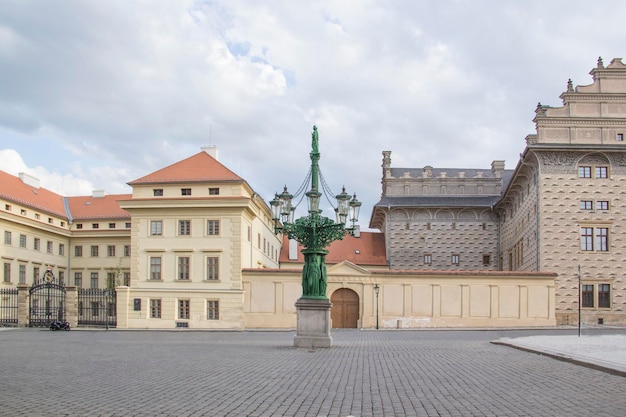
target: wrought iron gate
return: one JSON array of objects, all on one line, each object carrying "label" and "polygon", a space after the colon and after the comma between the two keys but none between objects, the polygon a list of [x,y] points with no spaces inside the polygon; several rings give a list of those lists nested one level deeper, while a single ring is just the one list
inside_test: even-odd
[{"label": "wrought iron gate", "polygon": [[65,321],[66,314],[65,303],[66,291],[63,285],[55,283],[53,279],[45,279],[49,277],[44,276],[43,282],[35,285],[29,290],[29,313],[30,311],[29,324],[30,327],[49,327],[50,323],[56,320]]},{"label": "wrought iron gate", "polygon": [[18,289],[0,289],[0,326],[17,326],[18,320]]},{"label": "wrought iron gate", "polygon": [[104,289],[90,288],[88,289],[79,289],[78,296],[78,325],[91,325],[112,327],[116,326],[116,289]]}]

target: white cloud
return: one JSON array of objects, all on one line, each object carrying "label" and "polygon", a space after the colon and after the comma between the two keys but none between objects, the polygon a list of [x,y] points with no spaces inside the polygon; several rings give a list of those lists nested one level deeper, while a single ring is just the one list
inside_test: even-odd
[{"label": "white cloud", "polygon": [[366,224],[370,208],[380,197],[381,151],[392,150],[392,166],[422,166],[488,168],[493,159],[505,159],[511,169],[524,147],[524,137],[531,132],[536,102],[556,105],[569,77],[578,85],[592,82],[588,74],[600,54],[608,61],[623,54],[620,18],[626,13],[626,3],[608,0],[599,8],[580,1],[457,1],[451,2],[313,1],[309,2],[187,1],[28,2],[6,0],[0,4],[0,148],[18,150],[23,167],[44,167],[34,175],[53,178],[65,192],[89,194],[94,187],[112,193],[129,191],[125,183],[198,152],[202,145],[218,144],[222,162],[247,179],[267,200],[286,182],[296,189],[307,170],[311,128],[314,123],[320,128],[321,166],[334,192],[344,184],[364,201],[362,224]]}]

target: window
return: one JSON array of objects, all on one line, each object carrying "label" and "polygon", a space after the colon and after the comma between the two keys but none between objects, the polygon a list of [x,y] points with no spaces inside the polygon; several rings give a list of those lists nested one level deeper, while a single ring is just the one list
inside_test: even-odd
[{"label": "window", "polygon": [[207,235],[219,235],[219,220],[208,220],[207,223]]},{"label": "window", "polygon": [[51,224],[53,224],[53,219],[49,217],[48,219],[48,223]]},{"label": "window", "polygon": [[33,270],[33,282],[38,282],[39,278],[40,268],[38,267],[34,267]]},{"label": "window", "polygon": [[423,261],[425,265],[431,265],[432,263],[432,255],[430,254],[426,254],[424,255],[424,259]]},{"label": "window", "polygon": [[624,140],[624,136],[623,133],[617,133],[616,140],[618,141],[622,141]]},{"label": "window", "polygon": [[99,246],[95,245],[92,245],[91,247],[90,254],[91,252],[91,257],[98,257],[99,255]]},{"label": "window", "polygon": [[181,191],[181,195],[184,196],[191,196],[191,188],[182,188]]},{"label": "window", "polygon": [[595,243],[595,250],[598,251],[608,251],[608,228],[596,228],[595,231],[596,236]]},{"label": "window", "polygon": [[598,284],[598,307],[601,308],[610,308],[610,284]]},{"label": "window", "polygon": [[217,300],[208,300],[207,303],[207,319],[210,320],[219,320],[219,301]]},{"label": "window", "polygon": [[207,277],[206,279],[210,281],[219,280],[219,258],[217,257],[207,257]]},{"label": "window", "polygon": [[181,280],[189,280],[189,272],[190,258],[188,257],[179,257],[178,260],[178,279]]},{"label": "window", "polygon": [[110,273],[107,273],[107,287],[105,288],[114,289],[116,285],[116,273],[112,272],[108,272]]},{"label": "window", "polygon": [[64,285],[64,271],[59,271],[58,273],[59,281],[61,285]]},{"label": "window", "polygon": [[580,209],[583,210],[593,210],[593,201],[589,200],[583,200],[585,201],[580,201]]},{"label": "window", "polygon": [[53,253],[53,242],[51,241],[47,241],[47,253]]},{"label": "window", "polygon": [[453,254],[451,257],[451,261],[452,265],[459,265],[460,263],[460,256],[457,254]]},{"label": "window", "polygon": [[608,178],[608,167],[604,166],[600,167],[595,167],[595,178]]},{"label": "window", "polygon": [[12,235],[10,231],[5,231],[4,236],[4,243],[7,244],[11,244],[12,239]]},{"label": "window", "polygon": [[489,254],[483,254],[482,256],[482,260],[483,266],[487,266],[491,264],[491,255]]},{"label": "window", "polygon": [[3,279],[5,283],[10,283],[11,281],[11,264],[9,263],[4,263],[4,274]]},{"label": "window", "polygon": [[82,257],[82,246],[75,246],[75,257]]},{"label": "window", "polygon": [[581,227],[580,231],[581,245],[581,251],[599,251],[603,252],[608,251],[609,236],[609,229],[607,228],[599,227],[595,228],[591,227]]},{"label": "window", "polygon": [[161,318],[161,299],[150,299],[150,318]]},{"label": "window", "polygon": [[107,248],[107,256],[111,257],[115,257],[116,255],[116,249],[115,245],[108,245]]},{"label": "window", "polygon": [[76,287],[81,288],[82,286],[82,273],[80,272],[75,272],[74,277],[74,284]]},{"label": "window", "polygon": [[39,251],[40,249],[40,240],[39,238],[35,238],[34,241],[34,250],[35,250]]},{"label": "window", "polygon": [[27,211],[25,209],[21,209],[20,212],[20,214],[25,216],[26,214],[27,216]]},{"label": "window", "polygon": [[594,307],[594,285],[590,285],[586,284],[582,286],[582,291],[581,295],[582,301],[581,307],[587,307],[591,308]]},{"label": "window", "polygon": [[27,241],[26,235],[20,235],[20,242],[19,244],[21,248],[26,248],[27,244],[26,239]]},{"label": "window", "polygon": [[92,229],[99,229],[99,224],[97,223],[93,223],[92,225]]},{"label": "window", "polygon": [[90,276],[91,282],[91,288],[98,288],[98,273],[96,272],[92,272]]},{"label": "window", "polygon": [[162,221],[160,220],[154,220],[150,222],[150,235],[162,235]]},{"label": "window", "polygon": [[124,255],[125,257],[129,257],[131,253],[130,245],[124,245]]},{"label": "window", "polygon": [[153,189],[153,196],[157,197],[158,196],[163,196],[163,189]]},{"label": "window", "polygon": [[130,286],[130,273],[128,272],[124,272],[123,276],[124,282],[124,286]]},{"label": "window", "polygon": [[599,210],[608,211],[609,209],[609,201],[604,200],[600,200],[596,202],[597,206],[598,211]]},{"label": "window", "polygon": [[12,209],[11,205],[7,204],[5,204],[5,210],[7,211],[11,211],[11,207]]},{"label": "window", "polygon": [[150,260],[150,279],[153,280],[161,280],[161,257],[151,257]]},{"label": "window", "polygon": [[131,227],[131,222],[126,222],[125,224],[125,228],[130,229]]},{"label": "window", "polygon": [[115,229],[116,227],[116,223],[109,223],[108,225],[109,229]]},{"label": "window", "polygon": [[178,318],[181,319],[189,319],[190,317],[190,300],[186,299],[184,300],[178,300]]},{"label": "window", "polygon": [[217,195],[221,194],[219,192],[219,188],[209,188],[209,195]]},{"label": "window", "polygon": [[580,166],[578,169],[578,174],[579,178],[591,178],[591,167],[589,166]]},{"label": "window", "polygon": [[179,235],[190,235],[190,220],[179,220]]},{"label": "window", "polygon": [[580,234],[581,240],[581,250],[584,251],[593,251],[593,228],[587,227],[583,227],[579,230],[581,230]]},{"label": "window", "polygon": [[64,256],[65,249],[65,245],[63,244],[59,244],[59,249],[58,253],[60,256]]},{"label": "window", "polygon": [[76,224],[76,229],[82,229],[83,227],[83,225],[81,224]]},{"label": "window", "polygon": [[24,265],[19,265],[19,283],[21,284],[25,284],[26,282],[26,266]]},{"label": "window", "polygon": [[40,214],[36,213],[35,212],[35,216],[34,214],[35,219],[39,220],[40,218]]}]

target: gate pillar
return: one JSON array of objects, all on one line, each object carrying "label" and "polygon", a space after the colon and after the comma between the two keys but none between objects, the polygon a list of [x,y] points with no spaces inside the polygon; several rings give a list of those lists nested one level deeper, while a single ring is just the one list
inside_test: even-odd
[{"label": "gate pillar", "polygon": [[18,294],[18,327],[29,327],[29,286],[26,284],[17,284]]},{"label": "gate pillar", "polygon": [[[116,286],[117,300],[116,306],[117,310],[116,313],[117,315],[117,328],[128,328],[129,315],[130,303],[130,288],[127,286]],[[139,303],[139,309],[141,306]]]},{"label": "gate pillar", "polygon": [[71,328],[76,328],[78,325],[78,288],[74,286],[65,287],[66,291],[66,298],[65,302],[66,314],[66,319],[70,324]]}]

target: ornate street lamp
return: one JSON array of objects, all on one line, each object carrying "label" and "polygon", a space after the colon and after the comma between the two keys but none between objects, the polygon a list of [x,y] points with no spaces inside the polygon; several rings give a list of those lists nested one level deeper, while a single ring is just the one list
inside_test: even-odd
[{"label": "ornate street lamp", "polygon": [[[307,198],[309,216],[299,218],[294,221],[294,213],[296,208],[291,201],[302,194],[304,185],[294,196],[289,193],[286,186],[281,194],[276,193],[274,198],[270,203],[275,224],[275,234],[280,232],[297,241],[303,245],[304,262],[302,277],[303,298],[314,299],[328,299],[326,295],[327,280],[325,258],[329,251],[324,249],[334,241],[342,239],[346,233],[354,234],[361,204],[357,199],[355,193],[351,199],[344,186],[341,194],[335,196],[337,203],[335,210],[336,217],[335,221],[321,215],[320,201],[323,194],[320,190],[320,176],[327,196],[332,194],[328,189],[319,169],[318,162],[320,158],[317,127],[313,125],[311,160],[310,180],[311,188],[304,194]],[[346,227],[348,220],[352,225]]]}]

